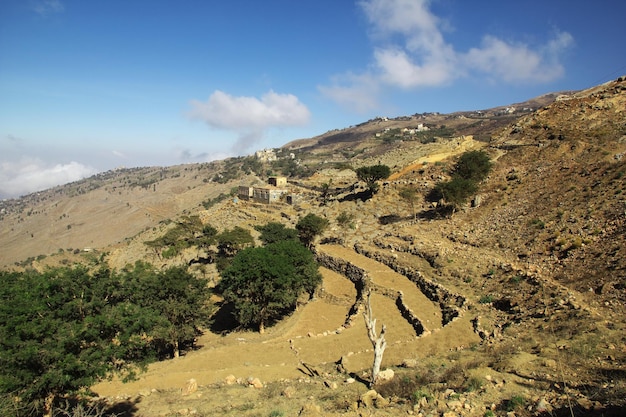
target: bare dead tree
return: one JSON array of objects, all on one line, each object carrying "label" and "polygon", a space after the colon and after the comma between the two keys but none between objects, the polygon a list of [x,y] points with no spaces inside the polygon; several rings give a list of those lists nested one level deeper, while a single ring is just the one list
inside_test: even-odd
[{"label": "bare dead tree", "polygon": [[367,293],[367,299],[366,299],[364,315],[366,327],[368,332],[368,336],[374,349],[374,359],[371,376],[370,387],[374,386],[376,384],[382,361],[384,351],[386,347],[386,343],[385,336],[386,327],[383,323],[382,329],[379,336],[376,333],[376,320],[373,316],[371,305],[371,289]]}]

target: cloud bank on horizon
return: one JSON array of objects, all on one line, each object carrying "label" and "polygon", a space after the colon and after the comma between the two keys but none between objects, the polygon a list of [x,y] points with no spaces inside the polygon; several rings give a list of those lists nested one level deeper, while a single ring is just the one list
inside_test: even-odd
[{"label": "cloud bank on horizon", "polygon": [[[573,0],[567,8],[537,1],[548,17],[541,19],[529,6],[509,4],[472,5],[456,0],[357,0],[353,3],[322,0],[314,5],[262,3],[246,4],[244,15],[238,0],[233,3],[178,5],[157,1],[148,20],[143,4],[129,4],[123,16],[107,3],[91,4],[69,0],[31,0],[27,5],[13,0],[0,7],[0,25],[7,24],[6,39],[0,38],[0,188],[0,198],[14,197],[85,177],[114,167],[203,162],[249,153],[259,148],[317,134],[384,113],[415,114],[417,104],[430,106],[447,102],[468,103],[471,97],[491,97],[496,106],[537,93],[539,85],[556,90],[591,86],[595,81],[578,74],[590,63],[600,65],[599,56],[607,66],[618,62],[614,56],[598,50],[599,39],[617,44],[619,36],[601,26],[591,33],[580,26],[596,8],[581,0]],[[510,14],[514,7],[517,13],[530,9],[512,25]],[[481,24],[469,25],[471,18],[481,18]],[[466,12],[478,11],[466,19]]]},{"label": "cloud bank on horizon", "polygon": [[4,161],[0,163],[0,196],[15,196],[47,189],[62,184],[73,182],[96,174],[98,171],[93,168],[74,161],[64,164],[59,164],[51,165],[37,158],[24,158],[14,162]]}]

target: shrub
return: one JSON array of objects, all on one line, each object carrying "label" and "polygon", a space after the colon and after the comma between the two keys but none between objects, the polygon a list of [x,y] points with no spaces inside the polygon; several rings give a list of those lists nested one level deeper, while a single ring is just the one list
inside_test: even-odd
[{"label": "shrub", "polygon": [[469,392],[478,391],[483,387],[483,381],[481,378],[475,377],[470,377],[466,382],[464,387],[465,391]]},{"label": "shrub", "polygon": [[336,220],[339,226],[343,227],[347,227],[347,226],[353,229],[354,227],[353,221],[355,216],[353,215],[355,214],[349,214],[344,211],[343,211],[338,215]]},{"label": "shrub", "polygon": [[482,304],[488,304],[493,302],[494,301],[494,297],[491,295],[484,295],[479,299],[479,303]]},{"label": "shrub", "polygon": [[477,182],[479,182],[486,178],[492,168],[492,164],[486,152],[479,150],[466,152],[461,156],[454,169],[454,175],[459,177]]},{"label": "shrub", "polygon": [[510,412],[523,408],[526,402],[524,398],[520,395],[516,395],[511,398],[512,399],[506,400],[505,400],[504,405],[505,411]]}]

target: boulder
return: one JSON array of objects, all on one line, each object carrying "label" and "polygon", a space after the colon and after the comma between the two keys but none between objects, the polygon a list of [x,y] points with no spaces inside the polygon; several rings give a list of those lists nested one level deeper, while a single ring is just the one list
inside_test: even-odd
[{"label": "boulder", "polygon": [[395,374],[395,372],[391,369],[386,369],[384,370],[379,372],[377,382],[382,383],[384,383],[390,381],[394,378]]},{"label": "boulder", "polygon": [[197,391],[198,387],[197,382],[196,380],[192,378],[193,379],[188,380],[185,385],[182,389],[182,395],[184,396],[189,395]]},{"label": "boulder", "polygon": [[264,387],[264,386],[260,379],[258,378],[249,377],[247,381],[248,385],[248,386],[253,387],[259,389]]}]

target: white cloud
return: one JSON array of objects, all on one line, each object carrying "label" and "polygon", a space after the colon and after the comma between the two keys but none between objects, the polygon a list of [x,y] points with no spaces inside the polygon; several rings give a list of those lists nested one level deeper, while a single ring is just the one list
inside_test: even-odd
[{"label": "white cloud", "polygon": [[188,115],[193,119],[202,120],[212,127],[236,132],[240,137],[232,148],[239,149],[246,149],[262,138],[266,130],[272,128],[305,125],[309,121],[310,111],[296,96],[289,94],[280,94],[270,91],[260,98],[245,96],[233,96],[218,90],[210,96],[206,102],[195,100],[190,101],[192,109]]},{"label": "white cloud", "polygon": [[216,128],[230,130],[264,129],[274,127],[305,125],[309,120],[310,113],[307,107],[299,101],[296,96],[289,94],[280,94],[270,91],[260,98],[243,96],[236,97],[218,90],[213,93],[206,102],[195,100],[190,101],[193,109],[190,114],[192,118],[201,120]]},{"label": "white cloud", "polygon": [[542,49],[532,50],[528,45],[507,43],[492,36],[485,36],[480,47],[471,49],[463,57],[463,62],[469,67],[506,82],[547,82],[558,78],[563,75],[564,70],[557,57],[574,41],[569,33],[559,33],[555,39],[549,41]]},{"label": "white cloud", "polygon": [[[318,87],[321,93],[339,103],[360,111],[364,108],[363,103],[367,103],[367,109],[377,105],[378,93],[389,86],[405,90],[428,87],[436,87],[449,84],[463,77],[483,77],[496,82],[513,83],[542,83],[554,80],[562,76],[565,70],[559,61],[562,53],[573,44],[573,37],[567,32],[559,33],[545,44],[537,46],[508,42],[491,35],[485,35],[480,45],[463,52],[458,51],[445,39],[444,32],[447,22],[432,13],[429,0],[364,0],[359,3],[369,23],[374,44],[372,64],[360,74],[333,78],[343,80],[343,84],[336,81],[329,86]],[[368,83],[362,83],[362,79],[369,79]],[[345,97],[358,99],[349,100]]]},{"label": "white cloud", "polygon": [[344,106],[363,113],[375,109],[377,105],[375,98],[379,88],[379,83],[368,74],[359,76],[352,74],[348,74],[340,77],[335,77],[331,86],[318,86],[320,92],[334,101]]},{"label": "white cloud", "polygon": [[0,162],[0,195],[2,198],[15,197],[33,192],[39,191],[59,185],[79,180],[95,174],[97,171],[93,168],[74,161],[64,164],[49,165],[36,158],[24,157],[17,162],[6,161]]},{"label": "white cloud", "polygon": [[46,17],[52,14],[62,12],[64,9],[64,5],[58,0],[41,0],[35,2],[32,7],[33,11],[34,11],[42,17]]}]

